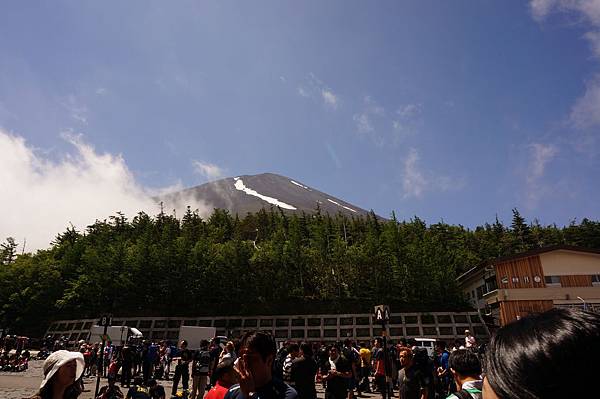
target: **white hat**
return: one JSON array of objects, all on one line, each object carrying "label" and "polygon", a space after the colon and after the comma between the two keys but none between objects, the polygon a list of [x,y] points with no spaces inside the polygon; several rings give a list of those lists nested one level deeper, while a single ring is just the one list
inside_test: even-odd
[{"label": "white hat", "polygon": [[45,360],[43,365],[44,379],[40,386],[40,390],[47,384],[59,368],[70,361],[75,360],[76,362],[76,373],[75,380],[79,379],[83,373],[85,365],[83,354],[79,352],[75,352],[64,350],[60,350],[55,352],[54,352]]}]

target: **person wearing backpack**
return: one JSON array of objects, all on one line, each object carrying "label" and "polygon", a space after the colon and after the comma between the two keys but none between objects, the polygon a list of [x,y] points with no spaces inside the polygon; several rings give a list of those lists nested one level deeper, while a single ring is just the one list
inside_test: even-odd
[{"label": "person wearing backpack", "polygon": [[[348,380],[348,399],[354,398],[354,391],[358,386],[358,370],[360,365],[359,362],[360,356],[357,350],[353,347],[352,342],[349,338],[344,341],[344,346],[342,350],[342,354],[350,363],[352,370],[352,376]],[[357,393],[360,397],[360,388]]]},{"label": "person wearing backpack", "polygon": [[474,351],[465,349],[460,349],[453,352],[449,358],[449,367],[457,386],[462,388],[446,398],[449,399],[482,399],[482,380],[480,376],[481,372],[481,366],[480,361],[477,355]]},{"label": "person wearing backpack", "polygon": [[208,349],[209,343],[207,340],[202,340],[200,344],[200,349],[196,350],[194,354],[192,366],[192,391],[190,397],[192,399],[196,399],[197,395],[199,399],[203,399],[208,379],[209,369],[211,358],[210,353]]}]

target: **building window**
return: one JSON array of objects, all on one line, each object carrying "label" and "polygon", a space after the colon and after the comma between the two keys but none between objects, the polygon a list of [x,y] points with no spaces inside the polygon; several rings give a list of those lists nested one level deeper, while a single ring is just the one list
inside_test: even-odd
[{"label": "building window", "polygon": [[483,298],[484,290],[484,286],[482,285],[477,288],[477,299],[479,300]]},{"label": "building window", "polygon": [[524,276],[523,278],[523,282],[527,284],[531,283],[530,282],[530,280],[529,276]]},{"label": "building window", "polygon": [[505,285],[508,284],[509,281],[507,276],[503,276],[501,279],[501,283]]},{"label": "building window", "polygon": [[558,276],[545,276],[545,282],[547,286],[554,286],[559,287],[561,286],[560,277]]},{"label": "building window", "polygon": [[600,275],[592,275],[592,285],[595,286],[600,286]]},{"label": "building window", "polygon": [[512,276],[512,283],[515,284],[519,284],[519,277],[514,276],[513,278]]},{"label": "building window", "polygon": [[492,277],[485,279],[486,293],[496,290],[497,290],[497,281],[495,276],[492,276]]}]

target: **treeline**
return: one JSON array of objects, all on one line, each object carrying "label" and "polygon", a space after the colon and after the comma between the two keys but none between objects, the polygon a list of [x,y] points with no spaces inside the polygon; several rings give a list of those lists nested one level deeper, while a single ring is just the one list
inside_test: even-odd
[{"label": "treeline", "polygon": [[189,209],[180,219],[162,212],[154,217],[141,213],[130,220],[119,214],[93,224],[83,231],[70,228],[58,235],[49,249],[32,254],[16,254],[17,243],[9,238],[0,250],[0,327],[8,327],[15,333],[40,335],[52,319],[65,318],[96,317],[105,311],[118,315],[216,315],[221,314],[316,313],[332,311],[369,311],[375,303],[392,303],[395,310],[435,310],[464,308],[466,303],[454,280],[460,273],[485,260],[543,246],[562,243],[600,249],[600,222],[587,220],[564,227],[542,226],[536,222],[528,224],[515,209],[510,227],[498,221],[471,229],[441,222],[429,225],[417,217],[409,221],[383,220],[371,214],[365,218],[350,218],[340,215],[289,215],[274,209],[263,211],[240,218],[218,209],[206,221]]}]

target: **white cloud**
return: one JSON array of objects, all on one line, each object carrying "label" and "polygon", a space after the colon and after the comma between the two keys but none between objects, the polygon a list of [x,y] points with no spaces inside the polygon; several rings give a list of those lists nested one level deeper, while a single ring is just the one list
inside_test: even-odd
[{"label": "white cloud", "polygon": [[421,103],[409,103],[399,107],[395,113],[396,119],[392,120],[393,131],[395,135],[394,137],[396,142],[400,142],[406,137],[417,132],[422,124],[421,114],[423,108]]},{"label": "white cloud", "polygon": [[531,0],[530,5],[532,15],[535,20],[540,21],[547,17],[547,16],[556,5],[559,2],[555,0]]},{"label": "white cloud", "polygon": [[528,180],[533,181],[541,178],[544,174],[546,166],[558,153],[558,148],[551,144],[534,143],[530,145],[531,151],[531,161],[529,171]]},{"label": "white cloud", "polygon": [[108,91],[107,89],[103,87],[100,87],[96,89],[95,93],[98,95],[104,95],[108,93]]},{"label": "white cloud", "polygon": [[334,109],[336,109],[338,105],[338,97],[330,90],[326,89],[322,89],[321,92],[322,97],[325,104],[333,108]]},{"label": "white cloud", "polygon": [[418,103],[414,103],[416,104],[407,104],[399,107],[399,108],[396,112],[401,118],[405,119],[409,119],[418,116],[421,112],[422,108],[422,104]]},{"label": "white cloud", "polygon": [[[584,35],[584,38],[589,41],[592,54],[598,59],[600,59],[600,0],[531,0],[530,5],[533,18],[540,22],[544,20],[554,13],[558,13],[576,18],[576,22],[581,25],[585,25],[588,30]],[[584,129],[600,125],[600,73],[599,73],[586,84],[586,90],[582,97],[579,98],[572,107],[570,115],[570,121],[573,126],[578,129]]]},{"label": "white cloud", "polygon": [[311,96],[309,92],[305,89],[302,87],[298,87],[297,90],[298,94],[303,97],[305,97],[307,98]]},{"label": "white cloud", "polygon": [[430,171],[423,171],[419,165],[420,157],[418,152],[415,148],[411,148],[403,164],[402,179],[402,190],[404,198],[421,198],[427,191],[446,191],[462,189],[466,183],[466,179],[462,178],[457,178],[445,175],[437,175]]},{"label": "white cloud", "polygon": [[193,159],[192,164],[196,173],[210,180],[214,180],[223,177],[224,174],[222,168],[214,164],[206,162],[199,161]]},{"label": "white cloud", "polygon": [[353,115],[353,119],[355,123],[357,131],[362,134],[372,134],[376,140],[380,145],[383,141],[383,138],[373,135],[377,132],[373,121],[382,117],[385,115],[385,109],[379,105],[369,96],[365,96],[363,99],[363,107],[362,111]]},{"label": "white cloud", "polygon": [[525,186],[526,203],[527,207],[531,209],[535,207],[542,196],[549,191],[549,188],[543,184],[543,179],[547,165],[556,157],[559,152],[558,148],[552,144],[534,143],[528,146],[528,161],[525,176],[526,188]]},{"label": "white cloud", "polygon": [[532,16],[538,21],[542,21],[554,12],[571,13],[576,13],[583,17],[590,23],[596,25],[600,25],[600,0],[531,0],[530,5]]},{"label": "white cloud", "polygon": [[[98,219],[104,219],[120,211],[130,218],[141,211],[154,215],[159,209],[157,203],[151,197],[162,190],[149,189],[137,182],[122,156],[98,152],[79,136],[66,134],[62,137],[73,146],[73,151],[56,160],[50,159],[27,143],[24,138],[0,130],[0,185],[2,193],[0,197],[0,208],[3,212],[0,224],[0,241],[10,236],[21,242],[25,237],[28,251],[49,247],[50,242],[71,223],[81,231]],[[180,202],[165,203],[165,209],[176,209],[179,215],[189,205],[204,215],[209,214],[212,208],[191,198],[182,198]]]},{"label": "white cloud", "polygon": [[365,112],[353,115],[353,120],[355,121],[357,130],[359,133],[364,134],[374,132],[374,128],[371,121],[368,113],[366,112]]},{"label": "white cloud", "polygon": [[405,198],[412,197],[420,198],[428,185],[427,181],[418,167],[419,155],[416,149],[411,148],[407,157],[404,162],[402,185]]},{"label": "white cloud", "polygon": [[337,94],[329,87],[312,73],[310,73],[303,83],[297,87],[297,93],[301,96],[307,98],[311,98],[316,101],[322,101],[323,105],[329,108],[337,109],[340,104],[340,96]]},{"label": "white cloud", "polygon": [[72,118],[79,122],[83,124],[87,124],[88,109],[85,105],[81,104],[79,100],[77,99],[75,95],[71,94],[59,103],[69,112],[71,118]]},{"label": "white cloud", "polygon": [[578,128],[583,129],[595,126],[600,125],[600,74],[586,84],[585,94],[576,101],[571,110],[570,119],[574,126]]}]

